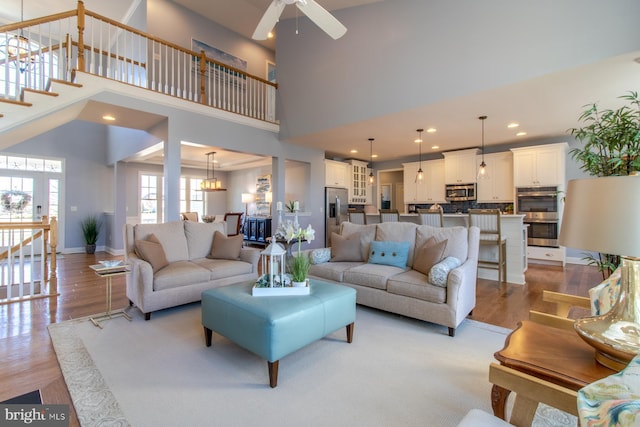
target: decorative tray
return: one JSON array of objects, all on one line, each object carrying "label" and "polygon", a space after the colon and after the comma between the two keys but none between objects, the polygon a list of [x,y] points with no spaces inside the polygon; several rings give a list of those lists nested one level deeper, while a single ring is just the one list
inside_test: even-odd
[{"label": "decorative tray", "polygon": [[292,286],[290,280],[284,280],[284,287],[277,283],[275,287],[269,287],[268,277],[264,275],[256,282],[252,288],[252,296],[285,296],[308,295],[310,294],[310,290],[309,279],[306,280],[306,286]]}]

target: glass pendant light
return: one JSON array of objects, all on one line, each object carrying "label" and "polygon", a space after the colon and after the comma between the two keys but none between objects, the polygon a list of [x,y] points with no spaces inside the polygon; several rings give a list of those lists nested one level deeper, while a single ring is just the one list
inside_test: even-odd
[{"label": "glass pendant light", "polygon": [[374,182],[373,165],[373,164],[372,143],[373,145],[374,138],[369,138],[370,146],[370,166],[369,183],[371,186]]},{"label": "glass pendant light", "polygon": [[487,118],[487,115],[478,117],[482,124],[482,139],[481,152],[482,156],[481,163],[478,170],[477,176],[477,180],[488,179],[489,177],[487,166],[484,159],[484,122]]},{"label": "glass pendant light", "polygon": [[421,129],[417,129],[418,134],[418,138],[413,142],[415,142],[419,144],[419,168],[417,171],[416,177],[415,181],[422,181],[423,177],[423,171],[421,165],[421,148],[423,140],[422,141],[421,133],[425,130]]}]

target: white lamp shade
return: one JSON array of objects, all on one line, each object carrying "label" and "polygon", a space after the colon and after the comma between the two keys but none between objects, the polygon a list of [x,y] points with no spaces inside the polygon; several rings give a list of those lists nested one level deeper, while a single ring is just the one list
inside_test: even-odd
[{"label": "white lamp shade", "polygon": [[640,176],[616,176],[570,180],[568,184],[559,239],[560,245],[572,248],[608,254],[636,257],[640,257]]},{"label": "white lamp shade", "polygon": [[250,203],[254,201],[254,194],[250,193],[242,193],[242,203]]}]

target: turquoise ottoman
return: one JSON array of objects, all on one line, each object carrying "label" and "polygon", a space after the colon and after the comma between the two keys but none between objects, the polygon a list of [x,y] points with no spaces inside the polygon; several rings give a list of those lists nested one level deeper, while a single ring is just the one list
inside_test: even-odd
[{"label": "turquoise ottoman", "polygon": [[298,296],[251,296],[251,289],[255,282],[250,282],[207,290],[202,293],[202,324],[204,328],[206,345],[211,347],[212,331],[216,332],[242,347],[267,360],[270,386],[277,387],[278,364],[281,358],[341,328],[346,326],[347,342],[352,343],[354,325],[356,314],[356,291],[348,287],[315,280],[310,280],[310,295]]}]

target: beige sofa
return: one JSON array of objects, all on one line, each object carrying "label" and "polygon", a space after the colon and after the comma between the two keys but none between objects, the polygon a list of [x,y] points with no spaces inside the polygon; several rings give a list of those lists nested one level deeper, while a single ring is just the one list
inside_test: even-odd
[{"label": "beige sofa", "polygon": [[[201,294],[204,290],[257,279],[260,254],[258,249],[242,247],[242,235],[226,238],[224,222],[204,223],[189,221],[177,221],[160,224],[126,224],[124,228],[125,260],[131,267],[131,272],[126,275],[126,294],[131,304],[137,306],[145,315],[146,320],[150,319],[151,312],[166,308],[201,300]],[[160,264],[148,254],[141,250],[147,245],[152,245],[159,242],[161,249],[157,246],[153,258],[165,256]],[[218,251],[212,255],[214,236],[217,240]],[[227,250],[232,244],[234,250]],[[164,264],[163,268],[156,268]],[[146,254],[147,260],[143,259]]]},{"label": "beige sofa", "polygon": [[[454,337],[456,328],[475,307],[479,238],[479,228],[451,227],[440,228],[403,222],[394,222],[366,225],[345,222],[341,224],[339,244],[344,246],[347,239],[358,240],[360,253],[355,252],[353,244],[349,250],[356,256],[346,262],[342,248],[318,249],[309,252],[311,263],[310,276],[352,287],[357,290],[357,303],[406,316],[447,326],[449,335]],[[408,242],[408,253],[404,267],[369,262],[371,257],[377,256],[371,248],[391,242]],[[427,245],[432,250],[434,243],[445,249],[438,257],[443,262],[436,262],[437,266],[426,270]],[[430,282],[430,278],[437,279],[439,286]],[[330,250],[332,258],[327,254]]]}]

